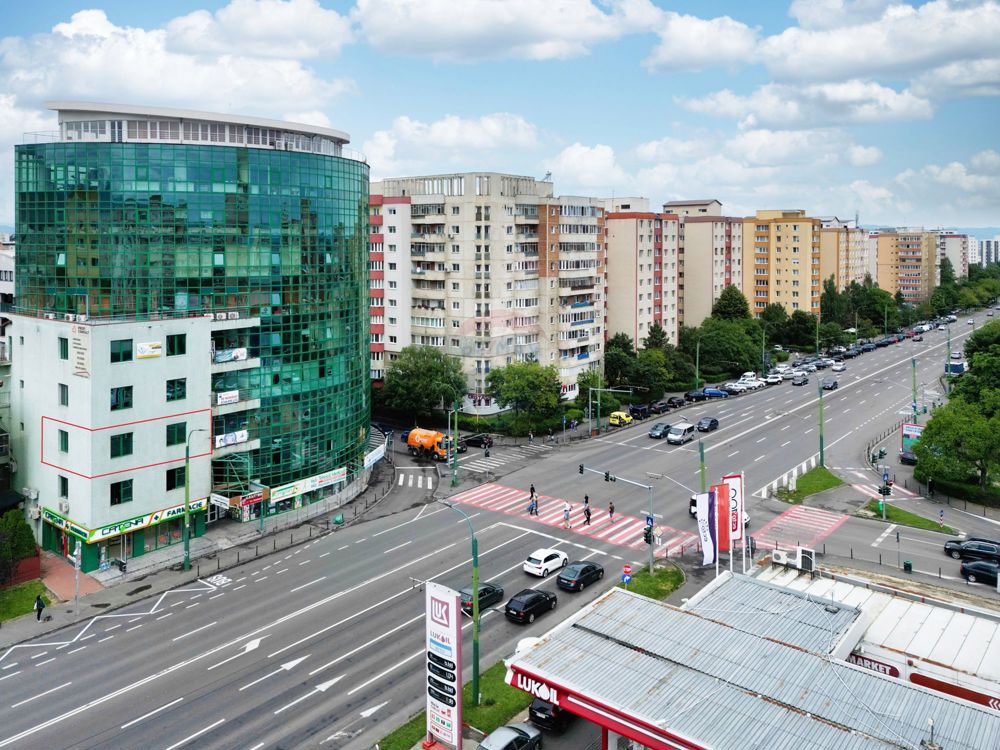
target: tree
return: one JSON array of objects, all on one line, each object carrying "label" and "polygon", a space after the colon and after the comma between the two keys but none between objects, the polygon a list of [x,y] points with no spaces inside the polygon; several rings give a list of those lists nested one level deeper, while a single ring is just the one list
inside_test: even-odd
[{"label": "tree", "polygon": [[822,312],[821,319],[826,322],[836,323],[841,328],[853,325],[853,313],[849,314],[849,299],[837,289],[835,279],[832,275],[823,282],[823,290],[821,294],[820,308]]},{"label": "tree", "polygon": [[467,391],[467,383],[458,359],[450,356],[433,347],[411,345],[404,348],[396,359],[387,364],[384,385],[382,389],[382,400],[388,408],[398,413],[411,415],[415,420],[431,416],[437,409],[448,408]]},{"label": "tree", "polygon": [[845,336],[843,328],[838,323],[832,322],[822,323],[819,330],[820,346],[827,349],[834,346],[842,345],[845,341]]},{"label": "tree", "polygon": [[747,319],[751,317],[748,303],[745,297],[735,285],[730,284],[724,288],[712,308],[711,317],[728,320]]},{"label": "tree", "polygon": [[996,451],[995,436],[1000,428],[1000,413],[987,418],[977,406],[967,403],[961,398],[956,398],[937,410],[924,429],[915,449],[922,476],[966,483],[972,477],[984,492],[989,488],[991,479],[1000,469],[1000,451]]},{"label": "tree", "polygon": [[630,383],[633,373],[633,369],[636,358],[636,353],[616,348],[608,347],[605,352],[604,364],[606,381],[614,387]]},{"label": "tree", "polygon": [[31,528],[25,520],[22,512],[18,510],[11,510],[0,516],[0,583],[5,584],[10,581],[19,561],[36,554],[36,544]]},{"label": "tree", "polygon": [[979,299],[971,288],[968,287],[960,289],[958,299],[958,306],[963,309],[969,309],[977,307],[980,303]]},{"label": "tree", "polygon": [[654,322],[650,327],[647,335],[643,341],[643,345],[644,349],[662,349],[668,345],[667,336],[665,331],[660,324]]},{"label": "tree", "polygon": [[633,339],[623,332],[619,332],[610,337],[606,346],[606,350],[616,349],[631,354],[635,354],[636,348]]},{"label": "tree", "polygon": [[[756,322],[750,319],[738,321],[709,317],[697,328],[681,328],[681,350],[693,359],[700,339],[700,374],[702,378],[712,379],[748,370],[755,370],[760,359],[759,329]],[[758,330],[756,340],[749,332],[750,328]]]},{"label": "tree", "polygon": [[590,396],[591,389],[602,389],[606,387],[604,375],[597,369],[590,369],[577,376],[577,408],[584,409],[587,407]]},{"label": "tree", "polygon": [[492,369],[486,379],[486,391],[502,408],[513,407],[515,414],[525,411],[542,416],[547,416],[557,412],[561,396],[561,385],[558,372],[554,366],[542,367],[538,362],[516,362],[506,366]]},{"label": "tree", "polygon": [[939,264],[940,272],[940,286],[954,286],[956,283],[956,277],[952,263],[947,257],[942,257]]},{"label": "tree", "polygon": [[786,339],[789,344],[802,347],[814,346],[816,338],[816,317],[813,315],[802,310],[794,310],[786,327]]},{"label": "tree", "polygon": [[779,303],[770,303],[761,311],[760,319],[769,324],[769,330],[781,330],[788,323],[788,314],[784,306]]},{"label": "tree", "polygon": [[658,349],[645,349],[639,353],[635,363],[632,384],[645,389],[641,392],[642,400],[649,402],[659,400],[667,389],[670,379],[670,374],[666,366],[666,357],[663,351]]}]

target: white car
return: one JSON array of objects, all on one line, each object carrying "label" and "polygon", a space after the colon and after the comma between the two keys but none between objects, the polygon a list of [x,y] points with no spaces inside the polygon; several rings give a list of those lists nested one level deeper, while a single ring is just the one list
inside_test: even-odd
[{"label": "white car", "polygon": [[972,319],[968,319],[967,324],[970,325],[974,325],[974,320]]},{"label": "white car", "polygon": [[747,386],[748,388],[755,389],[766,387],[767,383],[763,380],[756,378],[751,379],[747,379],[739,381]]},{"label": "white car", "polygon": [[843,372],[846,370],[846,366],[843,362],[839,362],[834,364],[831,368],[833,372]]},{"label": "white car", "polygon": [[568,557],[566,553],[559,550],[547,548],[540,548],[531,553],[522,565],[523,571],[529,574],[544,578],[550,573],[563,568],[568,564]]},{"label": "white car", "polygon": [[767,376],[766,380],[767,384],[773,385],[782,383],[783,377],[781,373],[774,373]]},{"label": "white car", "polygon": [[790,380],[794,378],[799,372],[792,370],[786,370],[781,373],[782,380]]},{"label": "white car", "polygon": [[801,366],[800,370],[804,371],[807,373],[815,373],[818,368],[814,364],[808,363],[810,364],[805,364]]},{"label": "white car", "polygon": [[741,382],[730,382],[723,385],[723,389],[739,393],[743,393],[749,389],[747,385]]},{"label": "white car", "polygon": [[751,380],[756,379],[756,373],[749,371],[742,373],[740,377],[740,381],[747,381]]}]

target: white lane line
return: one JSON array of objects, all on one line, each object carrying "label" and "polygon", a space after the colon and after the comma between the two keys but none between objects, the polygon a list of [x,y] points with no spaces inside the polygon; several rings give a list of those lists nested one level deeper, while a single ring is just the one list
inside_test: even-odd
[{"label": "white lane line", "polygon": [[384,671],[365,682],[357,686],[346,694],[349,696],[365,688],[369,685],[381,679],[386,675],[396,671],[399,667],[427,652],[425,648],[421,649],[398,662]]},{"label": "white lane line", "polygon": [[144,625],[140,623],[140,624],[134,626],[130,628],[127,628],[125,632],[129,632],[143,626]]},{"label": "white lane line", "polygon": [[46,650],[34,655],[29,658],[33,660],[37,659],[47,654],[49,652]]},{"label": "white lane line", "polygon": [[222,718],[211,725],[202,729],[186,738],[166,748],[165,750],[174,750],[183,745],[213,729],[227,720]]},{"label": "white lane line", "polygon": [[72,680],[67,682],[36,695],[32,697],[11,705],[11,708],[15,708],[66,687],[72,684]]},{"label": "white lane line", "polygon": [[238,583],[242,581],[246,580],[247,576],[243,576],[235,580],[234,582]]},{"label": "white lane line", "polygon": [[[262,742],[249,749],[250,750],[260,750],[265,744],[266,743]],[[402,480],[402,475],[401,478]]]},{"label": "white lane line", "polygon": [[287,560],[291,558],[292,554],[291,554],[284,556],[283,560]]},{"label": "white lane line", "polygon": [[107,636],[104,638],[98,640],[97,643],[102,643],[115,637],[114,635],[110,635],[112,636]]},{"label": "white lane line", "polygon": [[813,430],[813,428],[811,428],[807,430],[802,434],[808,434],[812,432]]},{"label": "white lane line", "polygon": [[[408,540],[408,541],[396,546],[383,551],[383,554],[387,554],[394,551],[402,548],[410,544],[414,540]],[[464,518],[463,521],[464,523]]]},{"label": "white lane line", "polygon": [[214,595],[208,598],[210,600],[223,596],[225,592],[221,592],[219,593]]},{"label": "white lane line", "polygon": [[128,624],[130,624],[139,620],[143,618],[140,617],[136,617],[128,620]]},{"label": "white lane line", "polygon": [[40,662],[35,665],[36,667],[41,666],[45,664],[47,664],[55,660],[56,658],[57,657],[52,657],[44,661]]},{"label": "white lane line", "polygon": [[293,593],[326,579],[326,576],[323,576],[310,582],[299,586],[295,588],[291,589],[289,593]]},{"label": "white lane line", "polygon": [[148,718],[182,701],[184,697],[180,697],[169,703],[157,708],[150,712],[125,724],[119,728],[123,730]]},{"label": "white lane line", "polygon": [[196,602],[186,606],[185,608],[192,608],[197,606],[201,603],[200,602]]},{"label": "white lane line", "polygon": [[331,554],[330,552],[327,552],[322,554],[318,557],[322,558],[327,556]]},{"label": "white lane line", "polygon": [[184,601],[178,601],[171,605],[171,607],[173,607],[182,606],[184,603]]},{"label": "white lane line", "polygon": [[75,653],[84,649],[88,647],[84,645],[70,651],[68,651],[66,655],[69,655]]},{"label": "white lane line", "polygon": [[305,565],[306,564],[310,562],[311,561],[307,559],[298,563],[299,566]]},{"label": "white lane line", "polygon": [[260,582],[267,579],[269,577],[267,576],[263,576],[256,579],[253,579],[252,583],[255,583]]},{"label": "white lane line", "polygon": [[95,637],[96,634],[92,633],[89,634],[79,639],[81,641],[86,640],[90,638]]},{"label": "white lane line", "polygon": [[341,551],[348,548],[351,545],[345,545],[338,548],[337,551]]},{"label": "white lane line", "polygon": [[739,450],[737,450],[727,456],[727,458],[730,458],[738,454],[739,452]]},{"label": "white lane line", "polygon": [[[288,571],[288,568],[284,568],[277,571],[275,571],[275,575],[279,575],[283,573]],[[262,580],[264,579],[260,579],[258,580]]]},{"label": "white lane line", "polygon": [[787,425],[783,427],[782,426],[781,431],[783,431],[789,429],[791,425]]},{"label": "white lane line", "polygon": [[896,524],[892,524],[887,527],[879,537],[870,545],[873,547],[877,547],[897,528]]},{"label": "white lane line", "polygon": [[213,622],[193,630],[187,632],[179,636],[172,639],[175,642],[179,640],[183,639],[189,636],[211,627],[217,624],[217,621],[213,621]]},{"label": "white lane line", "polygon": [[791,441],[786,441],[785,443],[781,444],[780,448],[781,447],[784,447],[790,444]]},{"label": "white lane line", "polygon": [[755,459],[753,460],[756,462],[761,460],[766,457],[766,453],[765,455],[762,455]]},{"label": "white lane line", "polygon": [[242,584],[239,586],[234,588],[233,590],[234,592],[246,587],[247,584]]},{"label": "white lane line", "polygon": [[16,662],[3,666],[0,670],[5,670],[10,669],[16,666],[17,666],[17,662]]},{"label": "white lane line", "polygon": [[17,675],[20,674],[21,670],[20,670],[13,672],[2,677],[0,677],[0,681],[2,681],[9,678]]},{"label": "white lane line", "polygon": [[120,623],[109,627],[105,629],[105,632],[110,632],[116,629],[121,627],[122,626]]}]

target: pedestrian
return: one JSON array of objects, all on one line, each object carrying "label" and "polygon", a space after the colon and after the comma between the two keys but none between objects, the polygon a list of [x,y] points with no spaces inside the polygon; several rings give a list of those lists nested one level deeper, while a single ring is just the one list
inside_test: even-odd
[{"label": "pedestrian", "polygon": [[534,484],[533,486],[533,482],[530,486],[530,491],[529,489],[530,497],[534,498],[536,494],[536,490]]},{"label": "pedestrian", "polygon": [[533,445],[533,432],[529,430],[528,433],[528,441],[529,445]]},{"label": "pedestrian", "polygon": [[585,504],[583,511],[585,520],[583,525],[590,525],[591,517],[591,509],[589,504]]},{"label": "pedestrian", "polygon": [[614,520],[615,507],[613,501],[610,501],[608,508],[609,519],[612,524]]},{"label": "pedestrian", "polygon": [[34,608],[36,612],[36,620],[39,621],[41,620],[42,612],[45,607],[44,600],[43,602],[42,598],[40,594],[36,596],[34,604]]},{"label": "pedestrian", "polygon": [[548,438],[549,442],[554,442],[555,438],[554,439],[553,429],[550,427],[548,430]]},{"label": "pedestrian", "polygon": [[567,529],[571,528],[570,518],[572,506],[567,500],[564,505],[563,514],[564,523],[564,527]]}]

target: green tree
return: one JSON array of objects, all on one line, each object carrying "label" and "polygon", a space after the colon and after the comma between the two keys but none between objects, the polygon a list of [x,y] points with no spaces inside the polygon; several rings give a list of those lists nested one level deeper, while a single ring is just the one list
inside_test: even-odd
[{"label": "green tree", "polygon": [[667,336],[665,331],[660,324],[654,322],[650,327],[647,335],[643,341],[643,349],[662,349],[668,345]]},{"label": "green tree", "polygon": [[822,348],[828,348],[844,344],[846,339],[846,335],[840,324],[832,322],[822,323],[819,330],[820,344]]},{"label": "green tree", "polygon": [[964,483],[973,477],[982,492],[990,487],[991,479],[1000,468],[1000,451],[996,450],[995,437],[1000,427],[1000,413],[987,418],[977,406],[957,398],[935,411],[933,417],[925,427],[915,450],[922,475]]},{"label": "green tree", "polygon": [[492,369],[486,379],[486,390],[488,395],[495,399],[502,408],[513,407],[515,415],[523,411],[542,416],[549,416],[558,410],[561,396],[561,385],[558,372],[554,366],[542,366],[536,362],[516,362],[506,366]]},{"label": "green tree", "polygon": [[849,311],[849,301],[846,295],[841,293],[837,288],[834,276],[832,275],[823,282],[823,290],[821,294],[820,308],[822,312],[821,319],[825,322],[836,323],[840,328],[853,326],[853,311]]},{"label": "green tree", "polygon": [[415,420],[431,416],[437,409],[448,408],[467,391],[467,382],[458,359],[450,356],[433,347],[411,345],[404,348],[396,359],[388,363],[380,400],[394,412],[411,416]]},{"label": "green tree", "polygon": [[626,351],[619,348],[613,348],[609,346],[605,352],[604,364],[606,380],[613,388],[631,382],[637,355],[630,351]]},{"label": "green tree", "polygon": [[[756,370],[760,359],[760,349],[759,330],[755,321],[749,320],[741,321],[709,317],[697,328],[681,328],[681,350],[693,359],[696,352],[697,343],[700,339],[700,374],[702,379],[714,379],[748,370]],[[756,339],[749,332],[752,328],[757,330]]]},{"label": "green tree", "polygon": [[747,319],[751,317],[749,305],[745,297],[736,286],[730,284],[724,288],[712,308],[711,317],[728,320]]},{"label": "green tree", "polygon": [[775,329],[779,330],[787,324],[789,316],[784,306],[779,303],[770,303],[761,311],[760,319],[769,324],[769,331]]},{"label": "green tree", "polygon": [[940,286],[954,286],[957,282],[957,281],[953,266],[950,260],[946,257],[942,257],[939,264],[940,274]]},{"label": "green tree", "polygon": [[645,349],[639,353],[635,362],[632,385],[646,389],[640,392],[641,400],[648,402],[659,400],[664,394],[671,379],[667,366],[666,356],[662,350],[656,349]]},{"label": "green tree", "polygon": [[22,512],[18,510],[11,510],[0,516],[0,583],[5,584],[10,581],[16,568],[18,561],[36,554],[36,544],[31,528],[25,520]]},{"label": "green tree", "polygon": [[785,330],[788,343],[794,346],[805,347],[815,346],[816,334],[816,316],[801,310],[795,310],[790,317]]},{"label": "green tree", "polygon": [[635,344],[632,338],[623,332],[619,332],[610,337],[607,343],[606,350],[616,349],[630,354],[634,354],[636,350]]},{"label": "green tree", "polygon": [[665,357],[665,365],[671,379],[667,389],[674,390],[688,387],[694,377],[694,363],[690,357],[671,344],[665,344],[662,349]]},{"label": "green tree", "polygon": [[958,299],[958,306],[963,309],[971,309],[977,307],[980,303],[979,299],[973,290],[968,287],[960,289]]}]

